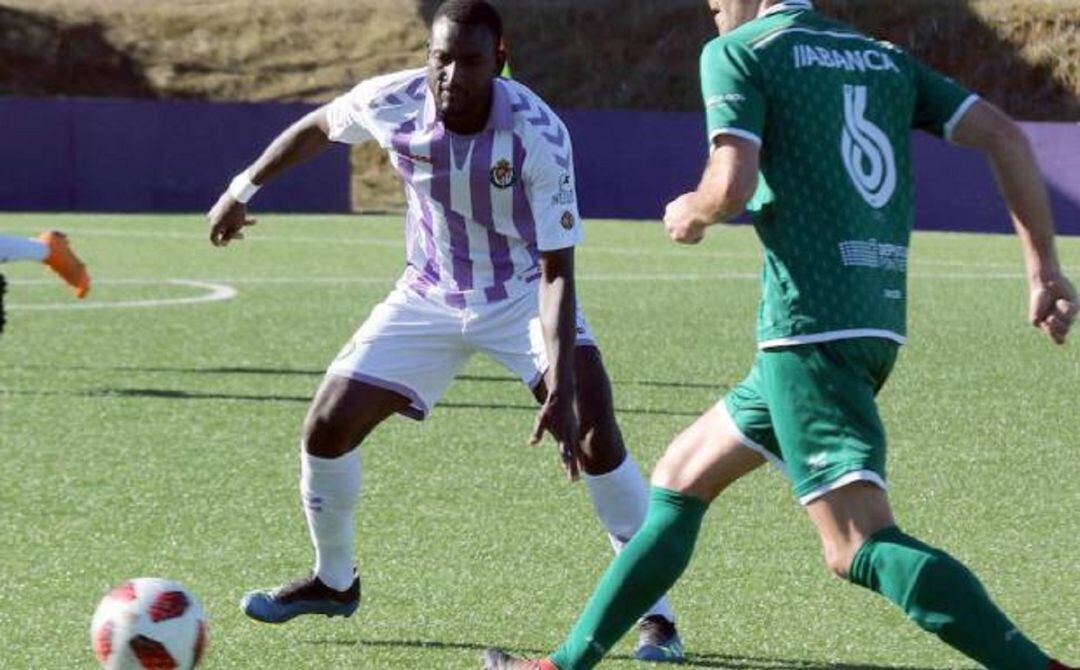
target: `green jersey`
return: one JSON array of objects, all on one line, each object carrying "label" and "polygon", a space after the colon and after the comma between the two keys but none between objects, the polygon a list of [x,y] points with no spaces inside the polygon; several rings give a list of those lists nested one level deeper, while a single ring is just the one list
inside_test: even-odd
[{"label": "green jersey", "polygon": [[710,143],[717,135],[732,134],[757,142],[761,147],[761,180],[751,208],[755,229],[765,248],[762,297],[758,320],[759,348],[872,336],[905,342],[906,271],[914,204],[910,130],[916,127],[949,139],[954,126],[978,98],[891,44],[876,41],[816,13],[807,0],[787,0],[764,15],[707,44],[702,53],[701,72]]}]

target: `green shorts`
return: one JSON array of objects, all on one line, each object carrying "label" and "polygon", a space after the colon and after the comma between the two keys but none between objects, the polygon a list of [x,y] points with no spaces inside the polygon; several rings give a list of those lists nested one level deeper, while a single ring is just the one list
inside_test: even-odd
[{"label": "green shorts", "polygon": [[869,481],[885,489],[885,431],[876,406],[876,394],[884,384],[897,358],[899,344],[880,338],[857,338],[766,349],[758,352],[749,376],[729,392],[723,401],[744,443],[781,468],[790,479],[800,503],[806,504],[827,492],[854,481]]}]

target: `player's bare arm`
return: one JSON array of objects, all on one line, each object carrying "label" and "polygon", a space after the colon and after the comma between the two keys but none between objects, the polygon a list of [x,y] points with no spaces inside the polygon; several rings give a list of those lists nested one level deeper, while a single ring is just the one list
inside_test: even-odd
[{"label": "player's bare arm", "polygon": [[[276,137],[253,164],[237,178],[246,179],[252,187],[258,187],[294,166],[317,156],[330,146],[326,106],[307,114]],[[215,246],[225,246],[234,239],[243,239],[242,229],[257,222],[247,214],[246,199],[242,193],[237,193],[233,184],[221,195],[207,216],[211,228],[210,239]]]},{"label": "player's bare arm", "polygon": [[696,190],[682,195],[667,205],[664,217],[665,227],[669,236],[673,241],[684,244],[695,244],[701,241],[708,226],[729,220],[743,212],[753,196],[757,186],[759,162],[759,146],[751,140],[733,135],[718,135],[714,141],[714,149]]},{"label": "player's bare arm", "polygon": [[550,367],[547,374],[548,397],[539,411],[530,443],[534,445],[540,442],[545,432],[551,433],[556,442],[569,479],[574,482],[579,478],[578,445],[578,421],[576,407],[576,381],[574,375],[574,350],[576,338],[576,301],[574,271],[574,248],[540,252],[541,275],[539,293],[539,314]]},{"label": "player's bare arm", "polygon": [[978,149],[988,157],[1002,195],[1005,200],[1024,252],[1030,291],[1030,306],[1029,317],[1033,325],[1041,330],[1057,344],[1063,344],[1078,312],[1077,292],[1061,270],[1055,246],[1052,212],[1046,187],[1041,176],[1029,141],[1017,124],[992,104],[981,101],[971,107],[957,125],[952,138],[957,144]]}]

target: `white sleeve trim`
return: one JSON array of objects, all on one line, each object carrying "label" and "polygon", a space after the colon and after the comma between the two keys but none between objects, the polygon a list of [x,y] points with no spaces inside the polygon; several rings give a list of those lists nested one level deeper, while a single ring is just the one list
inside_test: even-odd
[{"label": "white sleeve trim", "polygon": [[944,127],[944,135],[945,139],[951,142],[956,127],[973,105],[981,99],[978,95],[972,94],[964,100]]},{"label": "white sleeve trim", "polygon": [[[577,247],[583,240],[583,234],[580,236],[576,236],[575,239],[565,239],[557,241],[548,246],[537,244],[537,250],[542,253],[545,252],[552,252]],[[578,223],[574,225],[580,228],[580,218]]]},{"label": "white sleeve trim", "polygon": [[726,127],[715,130],[709,135],[710,154],[715,149],[714,140],[721,135],[731,135],[743,138],[753,142],[760,147],[763,143],[759,136],[752,132],[737,128],[731,127]]}]

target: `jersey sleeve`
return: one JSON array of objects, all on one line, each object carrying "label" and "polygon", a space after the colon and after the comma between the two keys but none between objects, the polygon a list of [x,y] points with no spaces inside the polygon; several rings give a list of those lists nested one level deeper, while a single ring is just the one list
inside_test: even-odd
[{"label": "jersey sleeve", "polygon": [[765,99],[758,73],[758,65],[751,50],[742,44],[718,38],[707,44],[702,52],[700,64],[702,93],[706,112],[708,137],[710,150],[717,135],[730,134],[750,139],[760,145],[765,121]]},{"label": "jersey sleeve", "polygon": [[913,126],[949,140],[956,126],[973,104],[978,101],[979,97],[953,80],[939,73],[913,58],[916,93],[916,100]]},{"label": "jersey sleeve", "polygon": [[584,234],[577,206],[572,144],[569,133],[562,122],[557,119],[551,132],[536,132],[525,160],[524,173],[524,185],[536,226],[537,247],[541,251],[549,251],[575,246],[583,240]]},{"label": "jersey sleeve", "polygon": [[327,106],[328,136],[331,141],[349,144],[359,144],[375,138],[369,129],[367,116],[375,90],[370,81],[362,82],[346,93],[336,98]]}]

